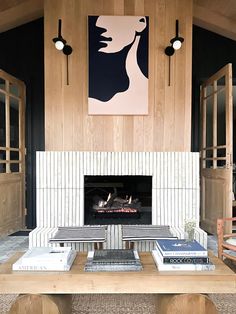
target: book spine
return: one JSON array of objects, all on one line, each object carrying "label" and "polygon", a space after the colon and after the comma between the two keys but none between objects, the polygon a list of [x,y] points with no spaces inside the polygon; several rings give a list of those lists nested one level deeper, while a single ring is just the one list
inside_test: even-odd
[{"label": "book spine", "polygon": [[164,251],[163,256],[168,257],[176,256],[191,257],[189,256],[194,257],[207,257],[208,255],[208,253],[204,251],[180,251],[178,252],[172,251],[170,252],[165,252]]},{"label": "book spine", "polygon": [[215,270],[215,265],[211,264],[162,264],[160,265],[159,263],[158,268],[160,270],[165,271],[179,271],[177,270],[184,271],[211,271]]},{"label": "book spine", "polygon": [[175,257],[163,257],[163,263],[170,264],[205,264],[209,263],[209,258],[207,257],[192,257],[175,256],[177,257],[173,256]]},{"label": "book spine", "polygon": [[85,265],[84,270],[87,271],[139,271],[143,269],[141,265],[131,266],[133,265],[124,265],[119,267],[114,265],[115,266],[104,265],[100,267],[99,267],[92,265]]},{"label": "book spine", "polygon": [[182,256],[183,257],[208,257],[208,252],[206,250],[202,251],[163,251],[160,246],[156,242],[156,248],[158,248],[158,249],[164,257]]},{"label": "book spine", "polygon": [[196,270],[203,271],[211,271],[215,270],[215,265],[213,264],[197,264],[193,265],[196,267]]},{"label": "book spine", "polygon": [[67,271],[71,268],[70,267],[68,264],[64,265],[55,264],[50,266],[48,265],[27,265],[17,264],[13,264],[12,268],[13,270],[28,271]]}]

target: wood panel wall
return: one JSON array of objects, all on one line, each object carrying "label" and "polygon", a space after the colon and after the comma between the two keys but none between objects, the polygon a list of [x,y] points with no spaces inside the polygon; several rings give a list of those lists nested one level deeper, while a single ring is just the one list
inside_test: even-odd
[{"label": "wood panel wall", "polygon": [[[192,0],[54,0],[45,0],[44,14],[45,18],[45,132],[46,150],[110,151],[190,151],[191,125],[191,80],[192,58]],[[145,15],[149,17],[149,114],[145,116],[88,116],[88,61],[87,15]],[[55,49],[52,40],[57,34],[58,18],[62,18],[62,34],[73,48],[73,52],[69,59],[69,86],[66,85],[66,57]],[[171,57],[171,85],[168,87],[168,71],[169,59],[164,53],[165,47],[169,45],[169,40],[175,36],[175,19],[179,19],[180,33],[185,39],[183,47]]]}]

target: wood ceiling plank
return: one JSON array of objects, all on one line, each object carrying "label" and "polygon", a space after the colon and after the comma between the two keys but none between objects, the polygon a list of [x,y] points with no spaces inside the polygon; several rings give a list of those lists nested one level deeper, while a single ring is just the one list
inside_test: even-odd
[{"label": "wood ceiling plank", "polygon": [[[236,21],[209,9],[207,6],[203,7],[204,6],[198,6],[195,1],[193,11],[193,23],[196,25],[216,33],[231,39],[236,40]],[[236,10],[236,2],[235,4],[235,12]],[[232,8],[233,12],[234,8]]]},{"label": "wood ceiling plank", "polygon": [[43,16],[44,10],[43,11],[44,5],[44,1],[42,0],[21,0],[15,1],[17,0],[13,1],[1,1],[0,8],[0,33],[8,30],[23,24],[27,23]]}]

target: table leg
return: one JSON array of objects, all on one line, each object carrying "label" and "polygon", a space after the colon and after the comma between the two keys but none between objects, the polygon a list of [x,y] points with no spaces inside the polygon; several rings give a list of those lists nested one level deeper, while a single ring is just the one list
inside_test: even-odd
[{"label": "table leg", "polygon": [[125,249],[129,249],[134,250],[134,242],[130,241],[125,241]]},{"label": "table leg", "polygon": [[161,294],[157,296],[157,303],[158,313],[165,314],[190,314],[188,313],[195,314],[217,314],[218,312],[215,305],[211,299],[207,295],[199,294]]},{"label": "table leg", "polygon": [[23,314],[21,313],[28,314],[36,313],[47,314],[71,314],[72,310],[72,295],[44,295],[30,294],[25,295],[19,295],[15,301],[12,305],[10,309],[9,314]]},{"label": "table leg", "polygon": [[104,243],[100,242],[98,244],[98,249],[101,250],[103,249],[103,244]]},{"label": "table leg", "polygon": [[129,241],[125,241],[125,249],[129,249],[130,245],[129,246]]},{"label": "table leg", "polygon": [[134,242],[131,241],[130,244],[130,249],[133,250],[134,250]]},{"label": "table leg", "polygon": [[103,243],[101,242],[94,242],[94,250],[102,250],[103,248]]}]

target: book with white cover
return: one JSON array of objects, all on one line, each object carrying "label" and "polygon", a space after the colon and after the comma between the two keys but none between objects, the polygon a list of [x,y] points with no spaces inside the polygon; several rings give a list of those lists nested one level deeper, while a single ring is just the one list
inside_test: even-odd
[{"label": "book with white cover", "polygon": [[66,264],[71,255],[72,249],[71,247],[35,247],[26,251],[26,252],[22,257],[22,263],[26,265],[32,264],[33,265],[40,265],[43,263],[59,263]]},{"label": "book with white cover", "polygon": [[160,256],[161,253],[157,250],[153,250],[152,253],[153,258],[157,267],[159,271],[211,271],[215,270],[215,265],[210,262],[206,264],[167,264],[162,262]]},{"label": "book with white cover", "polygon": [[199,243],[195,240],[191,241],[187,241],[183,239],[159,239],[157,240],[156,241],[156,245],[157,247],[160,251],[163,256],[196,256],[207,257],[208,253],[206,249]]},{"label": "book with white cover", "polygon": [[69,271],[73,263],[77,253],[75,250],[71,250],[68,259],[65,263],[63,262],[58,262],[55,260],[50,262],[46,261],[38,262],[34,264],[33,264],[31,260],[28,264],[25,260],[23,256],[16,261],[12,266],[12,270],[23,271]]}]

